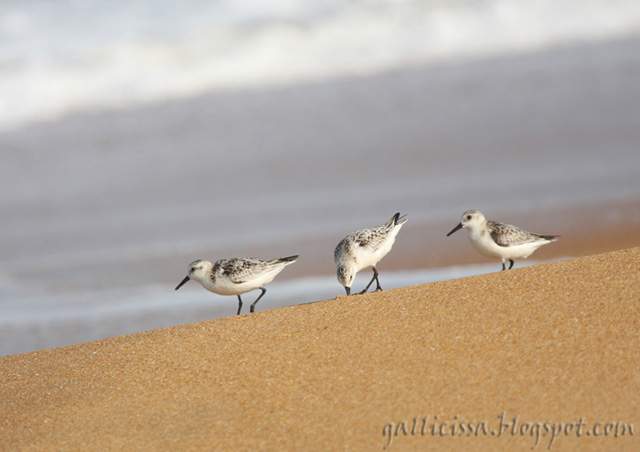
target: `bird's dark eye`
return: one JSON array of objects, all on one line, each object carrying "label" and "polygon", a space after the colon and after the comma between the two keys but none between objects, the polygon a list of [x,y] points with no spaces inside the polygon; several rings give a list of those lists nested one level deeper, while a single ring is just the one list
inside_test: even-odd
[{"label": "bird's dark eye", "polygon": [[196,269],[196,267],[193,267],[189,270],[192,272],[194,272]]},{"label": "bird's dark eye", "polygon": [[472,216],[471,215],[467,215],[466,218],[467,220],[471,220]]}]

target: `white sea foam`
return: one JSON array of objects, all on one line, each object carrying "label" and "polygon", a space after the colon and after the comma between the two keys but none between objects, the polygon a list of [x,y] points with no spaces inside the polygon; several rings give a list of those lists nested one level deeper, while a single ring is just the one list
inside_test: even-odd
[{"label": "white sea foam", "polygon": [[38,0],[4,0],[0,8],[0,130],[22,125],[31,121],[53,119],[70,113],[121,107],[194,95],[210,90],[291,83],[350,74],[360,74],[450,58],[471,57],[550,46],[573,41],[597,40],[640,32],[640,4],[633,0],[368,0],[354,1],[221,0],[210,2],[187,0],[180,2],[143,0],[135,2],[104,0],[42,2]]}]

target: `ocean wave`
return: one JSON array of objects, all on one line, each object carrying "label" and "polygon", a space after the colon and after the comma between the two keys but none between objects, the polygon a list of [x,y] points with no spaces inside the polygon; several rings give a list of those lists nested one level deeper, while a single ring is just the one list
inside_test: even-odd
[{"label": "ocean wave", "polygon": [[34,0],[12,0],[0,5],[0,130],[80,112],[109,108],[123,108],[142,103],[194,96],[207,91],[297,83],[340,76],[364,74],[430,62],[528,50],[579,41],[604,39],[640,32],[640,7],[636,1],[620,0],[520,0],[411,0],[311,1],[257,0],[205,2],[190,0],[176,4],[168,1],[116,2],[107,0],[46,2]]}]

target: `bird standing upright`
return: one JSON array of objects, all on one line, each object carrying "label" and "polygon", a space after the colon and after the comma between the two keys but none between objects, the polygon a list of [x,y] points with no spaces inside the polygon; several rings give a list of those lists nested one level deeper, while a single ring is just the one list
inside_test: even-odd
[{"label": "bird standing upright", "polygon": [[461,222],[446,235],[449,236],[463,227],[469,231],[469,239],[473,247],[484,256],[500,258],[502,262],[502,270],[506,270],[506,262],[508,259],[510,263],[509,270],[514,266],[514,259],[529,257],[537,248],[557,240],[559,236],[551,235],[543,235],[529,232],[512,225],[486,220],[483,214],[476,210],[469,210],[463,213]]}]

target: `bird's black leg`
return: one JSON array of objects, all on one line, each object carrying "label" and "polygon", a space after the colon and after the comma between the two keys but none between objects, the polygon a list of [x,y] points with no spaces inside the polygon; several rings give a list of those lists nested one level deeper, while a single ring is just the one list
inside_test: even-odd
[{"label": "bird's black leg", "polygon": [[370,281],[367,285],[359,294],[363,294],[366,293],[369,288],[375,279],[376,279],[375,272],[374,275]]},{"label": "bird's black leg", "polygon": [[360,292],[360,294],[365,294],[375,279],[377,286],[376,290],[382,290],[378,278],[378,272],[376,268],[372,267],[374,274],[372,278],[363,291]]},{"label": "bird's black leg", "polygon": [[506,270],[505,261],[502,261],[502,269],[503,271]]},{"label": "bird's black leg", "polygon": [[509,269],[513,269],[512,268],[514,265],[514,260],[510,259],[509,258],[510,264]]},{"label": "bird's black leg", "polygon": [[376,281],[377,287],[376,286],[376,291],[381,291],[383,290],[380,284],[378,277],[378,272],[376,268],[374,267],[372,267],[374,272],[374,276]]},{"label": "bird's black leg", "polygon": [[262,297],[266,292],[266,289],[262,287],[260,287],[258,288],[262,291],[261,293],[255,301],[251,304],[250,308],[250,312],[253,313],[255,309],[255,306],[257,303]]},{"label": "bird's black leg", "polygon": [[239,305],[237,313],[237,315],[240,315],[241,310],[242,306],[242,302],[241,297],[239,294],[237,296],[239,301]]}]

